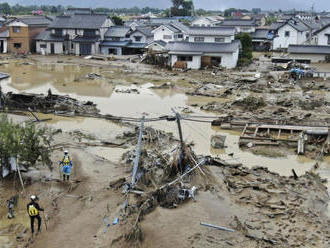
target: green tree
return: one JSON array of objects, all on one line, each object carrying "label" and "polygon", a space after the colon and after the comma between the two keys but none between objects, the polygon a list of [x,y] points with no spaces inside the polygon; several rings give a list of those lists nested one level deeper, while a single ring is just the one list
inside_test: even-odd
[{"label": "green tree", "polygon": [[0,13],[7,14],[5,15],[11,14],[11,9],[10,5],[6,2],[1,4],[0,5]]},{"label": "green tree", "polygon": [[240,40],[242,47],[242,49],[239,55],[239,59],[238,64],[240,66],[245,66],[251,63],[252,61],[252,56],[253,58],[252,52],[253,48],[252,47],[252,37],[250,34],[246,33],[241,33],[236,35],[235,39]]},{"label": "green tree", "polygon": [[10,168],[9,161],[9,157],[19,157],[20,163],[23,163],[29,166],[34,166],[37,161],[40,157],[42,162],[50,168],[52,168],[52,163],[50,159],[50,152],[49,147],[52,140],[52,134],[48,129],[44,128],[38,128],[33,124],[23,127],[19,124],[15,124],[5,115],[0,115],[0,161],[1,165],[8,169]]},{"label": "green tree", "polygon": [[115,25],[123,25],[124,23],[122,19],[118,16],[112,16],[111,18]]},{"label": "green tree", "polygon": [[173,7],[172,5],[171,10],[171,16],[191,16],[193,13],[194,6],[192,0],[172,0]]}]

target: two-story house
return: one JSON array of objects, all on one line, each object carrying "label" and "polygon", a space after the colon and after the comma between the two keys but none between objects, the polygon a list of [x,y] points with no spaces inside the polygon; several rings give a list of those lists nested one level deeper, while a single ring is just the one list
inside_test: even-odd
[{"label": "two-story house", "polygon": [[273,41],[273,48],[274,50],[283,49],[287,49],[290,44],[295,45],[299,45],[304,43],[308,40],[309,36],[310,28],[305,25],[304,23],[297,19],[291,19],[283,23],[278,26],[276,31],[276,35]]},{"label": "two-story house", "polygon": [[228,27],[235,28],[237,33],[254,33],[257,26],[256,21],[253,19],[249,20],[251,19],[246,20],[244,19],[226,19],[220,24],[218,25],[221,27]]},{"label": "two-story house", "polygon": [[236,67],[237,64],[240,46],[240,42],[233,39],[236,31],[235,28],[211,27],[191,27],[183,33],[185,37],[184,41],[169,41],[166,48],[170,57],[170,66],[175,67],[184,63],[187,68],[196,69],[215,66],[228,68],[228,69]]},{"label": "two-story house", "polygon": [[54,54],[64,54],[87,55],[99,53],[99,44],[104,38],[104,36],[109,27],[113,25],[113,23],[109,17],[105,14],[81,13],[72,13],[74,14],[57,16],[55,20],[49,25],[48,30],[42,33],[36,38],[37,44],[37,53]]},{"label": "two-story house", "polygon": [[317,45],[330,46],[330,23],[321,28],[315,32],[314,33],[315,38],[316,36],[316,40],[315,42]]},{"label": "two-story house", "polygon": [[10,21],[7,25],[9,29],[8,52],[21,53],[31,52],[35,52],[35,42],[34,38],[42,32],[45,31],[48,26],[51,22],[50,18],[43,16],[25,16],[27,17],[16,18]]},{"label": "two-story house", "polygon": [[175,41],[181,41],[184,39],[184,35],[182,30],[171,23],[169,24],[165,24],[161,25],[153,30],[152,31],[152,32],[154,36],[154,41],[156,41],[161,40],[166,42]]},{"label": "two-story house", "polygon": [[197,17],[196,19],[191,22],[191,26],[204,27],[216,26],[220,24],[224,19],[224,17],[218,16],[204,16],[206,17],[200,16],[202,17]]}]

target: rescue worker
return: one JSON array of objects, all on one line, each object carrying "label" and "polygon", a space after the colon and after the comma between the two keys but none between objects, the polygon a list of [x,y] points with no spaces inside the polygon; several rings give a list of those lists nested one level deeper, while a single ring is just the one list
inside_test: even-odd
[{"label": "rescue worker", "polygon": [[64,151],[64,156],[62,160],[61,162],[60,160],[60,165],[62,165],[63,178],[64,182],[65,180],[69,180],[70,174],[71,174],[71,170],[73,165],[71,158],[69,155],[67,150]]},{"label": "rescue worker", "polygon": [[38,234],[41,230],[41,218],[39,214],[39,211],[44,211],[44,209],[40,207],[38,203],[36,202],[39,200],[37,196],[33,195],[32,194],[30,198],[31,200],[29,204],[27,204],[27,211],[30,217],[31,229],[32,237],[34,233],[34,220],[37,219],[38,221]]}]

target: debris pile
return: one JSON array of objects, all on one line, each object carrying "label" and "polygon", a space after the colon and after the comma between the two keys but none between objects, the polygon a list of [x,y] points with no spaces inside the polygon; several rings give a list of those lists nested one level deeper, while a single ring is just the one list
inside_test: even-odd
[{"label": "debris pile", "polygon": [[94,103],[90,101],[82,102],[68,96],[56,95],[49,92],[47,96],[40,94],[17,94],[10,92],[4,95],[5,101],[5,107],[10,110],[28,110],[41,112],[46,113],[64,113],[87,114],[97,114],[99,111]]}]

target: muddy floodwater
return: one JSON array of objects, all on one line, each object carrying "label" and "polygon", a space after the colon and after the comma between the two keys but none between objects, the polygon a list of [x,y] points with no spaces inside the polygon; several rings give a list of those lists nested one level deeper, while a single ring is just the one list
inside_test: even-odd
[{"label": "muddy floodwater", "polygon": [[[144,114],[148,117],[156,117],[164,115],[172,115],[171,107],[179,111],[188,108],[194,115],[209,116],[214,116],[214,113],[203,112],[199,109],[190,105],[214,101],[214,98],[191,96],[186,95],[180,87],[175,87],[167,89],[152,89],[156,80],[160,84],[169,81],[165,78],[163,80],[155,79],[151,73],[144,79],[131,77],[124,70],[117,67],[102,67],[81,65],[66,63],[50,63],[31,60],[10,60],[9,64],[1,65],[0,71],[10,73],[11,77],[0,82],[3,91],[37,93],[46,93],[50,88],[54,94],[66,94],[77,99],[96,103],[102,114],[108,114],[120,116],[140,117]],[[210,123],[202,123],[182,121],[184,140],[195,143],[195,151],[199,154],[210,154],[219,156],[227,160],[233,160],[240,162],[249,167],[256,166],[264,166],[282,175],[291,175],[292,168],[300,175],[311,169],[316,162],[303,156],[296,155],[292,152],[285,156],[277,158],[255,155],[250,152],[241,150],[238,145],[239,133],[211,127]],[[82,130],[87,133],[92,133],[102,139],[111,139],[124,130],[124,127],[105,120],[87,118],[67,118],[52,116],[52,120],[47,123],[55,128],[60,128],[64,131]],[[118,161],[125,150],[112,148],[91,148],[91,152],[114,161]],[[220,150],[211,149],[210,138],[212,134],[223,134],[227,136],[226,142],[227,148]],[[177,136],[177,126],[175,122],[160,121],[146,124],[172,133]],[[330,179],[330,160],[328,159],[322,162],[319,172],[322,177]],[[232,152],[233,156],[227,156]]]}]

